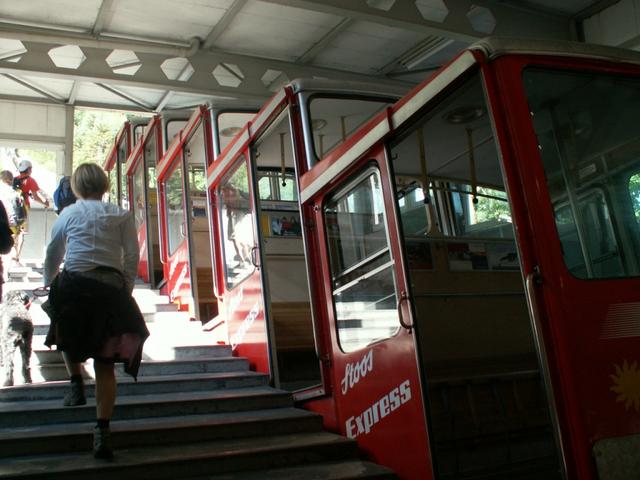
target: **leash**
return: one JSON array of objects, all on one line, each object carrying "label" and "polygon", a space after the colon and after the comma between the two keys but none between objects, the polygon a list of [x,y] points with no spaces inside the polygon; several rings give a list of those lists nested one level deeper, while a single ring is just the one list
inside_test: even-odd
[{"label": "leash", "polygon": [[39,287],[32,290],[32,293],[34,297],[44,297],[49,295],[50,286],[43,286]]}]

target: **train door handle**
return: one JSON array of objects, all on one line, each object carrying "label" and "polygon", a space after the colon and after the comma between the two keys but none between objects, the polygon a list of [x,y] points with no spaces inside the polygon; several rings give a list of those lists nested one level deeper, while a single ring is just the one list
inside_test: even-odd
[{"label": "train door handle", "polygon": [[258,248],[259,247],[255,246],[251,249],[251,261],[254,267],[259,268],[259,266],[257,263],[257,256]]},{"label": "train door handle", "polygon": [[180,233],[183,238],[187,238],[186,237],[185,223],[183,221],[180,225]]},{"label": "train door handle", "polygon": [[410,334],[413,328],[413,324],[406,324],[402,311],[402,305],[404,302],[408,302],[408,297],[407,293],[403,291],[400,295],[400,297],[397,303],[397,310],[400,324],[403,328],[407,329]]}]

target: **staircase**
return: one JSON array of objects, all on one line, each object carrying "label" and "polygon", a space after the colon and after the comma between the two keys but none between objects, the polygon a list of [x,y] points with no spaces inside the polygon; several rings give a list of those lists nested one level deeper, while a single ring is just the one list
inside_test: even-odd
[{"label": "staircase", "polygon": [[[151,331],[137,383],[118,370],[118,396],[112,424],[115,458],[112,462],[92,458],[92,430],[95,423],[95,403],[92,390],[91,368],[86,368],[88,405],[78,407],[62,407],[62,399],[68,385],[59,353],[40,347],[46,329],[36,301],[32,308],[37,329],[32,360],[34,384],[0,388],[0,477],[4,479],[151,479],[218,480],[396,478],[388,469],[360,459],[355,441],[323,431],[321,416],[294,407],[291,394],[270,387],[268,376],[250,370],[246,359],[233,357],[229,345],[217,345],[210,333],[203,333],[198,322],[191,322],[155,291],[140,286],[134,291]],[[30,272],[5,284],[5,288],[32,289],[40,284],[36,273]]]}]

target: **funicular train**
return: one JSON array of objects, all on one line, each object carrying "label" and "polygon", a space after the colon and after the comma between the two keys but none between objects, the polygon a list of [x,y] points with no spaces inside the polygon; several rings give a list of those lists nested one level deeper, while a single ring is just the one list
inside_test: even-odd
[{"label": "funicular train", "polygon": [[[640,469],[640,320],[640,167],[633,115],[640,102],[640,53],[581,44],[490,39],[473,45],[396,103],[394,94],[361,86],[302,80],[283,87],[224,147],[216,120],[203,108],[195,113],[158,163],[159,224],[166,278],[192,276],[203,256],[195,238],[201,218],[209,222],[213,293],[235,355],[247,356],[256,370],[269,373],[275,386],[293,391],[298,405],[321,413],[326,427],[356,439],[364,454],[408,479],[451,478],[632,478]],[[204,197],[200,168],[207,167]],[[187,253],[178,259],[179,244],[186,244]],[[199,210],[205,198],[208,217]],[[183,276],[180,261],[190,262]]]}]

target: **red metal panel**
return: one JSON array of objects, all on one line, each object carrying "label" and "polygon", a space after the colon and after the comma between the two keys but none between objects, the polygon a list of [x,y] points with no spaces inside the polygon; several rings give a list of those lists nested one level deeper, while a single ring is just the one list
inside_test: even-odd
[{"label": "red metal panel", "polygon": [[[345,352],[340,348],[333,302],[330,265],[322,206],[327,194],[335,187],[339,187],[355,170],[360,169],[373,157],[377,158],[383,180],[386,210],[392,250],[396,263],[395,273],[399,291],[406,290],[406,286],[397,231],[398,227],[393,209],[393,198],[389,184],[389,175],[384,164],[385,158],[383,143],[379,143],[375,150],[362,157],[360,162],[342,173],[325,189],[305,205],[315,210],[313,244],[321,247],[307,251],[308,259],[319,274],[314,277],[322,282],[322,298],[317,301],[316,313],[325,319],[330,345],[330,375],[332,399],[335,405],[335,420],[338,432],[357,440],[359,446],[373,461],[389,466],[402,478],[420,480],[432,478],[432,474],[425,420],[420,374],[416,358],[415,336],[403,328],[394,336],[352,352]],[[409,318],[411,314],[405,303],[402,309],[404,318]]]},{"label": "red metal panel", "polygon": [[554,219],[554,214],[538,149],[538,142],[531,122],[529,109],[522,83],[522,70],[527,66],[536,65],[561,69],[640,75],[640,68],[598,61],[576,60],[537,56],[514,56],[500,58],[494,62],[495,74],[487,75],[491,101],[497,113],[496,120],[512,202],[516,231],[521,249],[525,276],[534,275],[536,266],[540,268],[542,283],[535,287],[536,297],[532,299],[538,307],[551,378],[555,393],[555,407],[558,414],[569,478],[597,479],[591,448],[598,439],[640,433],[640,409],[626,407],[613,389],[622,376],[638,378],[635,367],[640,360],[640,341],[638,337],[604,338],[602,334],[611,312],[617,308],[633,305],[640,301],[640,279],[583,280],[573,276],[566,268]]}]

